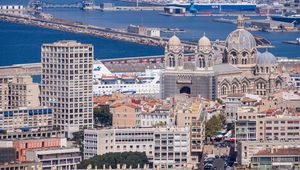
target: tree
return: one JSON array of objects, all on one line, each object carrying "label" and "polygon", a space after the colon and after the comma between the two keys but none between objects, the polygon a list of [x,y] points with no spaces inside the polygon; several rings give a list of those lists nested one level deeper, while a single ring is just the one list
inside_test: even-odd
[{"label": "tree", "polygon": [[102,106],[102,107],[95,109],[94,110],[94,114],[95,124],[101,124],[103,126],[111,126],[112,124],[112,114],[110,112],[109,106]]},{"label": "tree", "polygon": [[96,165],[98,168],[102,168],[104,164],[106,167],[110,166],[114,169],[118,167],[117,166],[119,163],[122,167],[125,163],[128,169],[131,165],[133,169],[138,167],[138,163],[142,168],[145,164],[148,164],[148,159],[145,153],[143,152],[124,152],[120,153],[107,153],[103,155],[97,155],[89,159],[85,160],[82,161],[78,166],[79,169],[86,169],[88,165],[91,165],[92,166],[92,170]]},{"label": "tree", "polygon": [[83,155],[83,151],[84,147],[83,143],[84,139],[84,131],[77,131],[79,132],[74,132],[73,135],[72,141],[75,141],[75,143],[78,147],[79,146],[81,154],[82,157]]},{"label": "tree", "polygon": [[225,118],[224,114],[220,114],[216,116],[214,115],[210,120],[206,122],[205,127],[205,133],[206,137],[211,137],[217,133],[218,131],[222,129],[222,128],[226,123],[226,116]]}]

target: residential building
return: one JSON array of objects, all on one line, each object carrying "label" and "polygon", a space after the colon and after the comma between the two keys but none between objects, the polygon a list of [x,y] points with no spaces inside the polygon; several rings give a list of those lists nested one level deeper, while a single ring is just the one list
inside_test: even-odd
[{"label": "residential building", "polygon": [[172,109],[172,113],[175,120],[176,125],[179,127],[190,127],[190,150],[191,152],[190,163],[194,164],[194,165],[198,163],[200,160],[201,155],[204,144],[205,136],[205,127],[206,115],[204,111],[203,112],[204,106],[202,100],[198,97],[191,97],[187,95],[183,94],[180,94],[175,96],[170,100],[173,101],[174,108]]},{"label": "residential building", "polygon": [[[265,140],[262,140],[258,141],[241,141],[237,143],[237,148],[238,152],[237,157],[237,163],[240,165],[249,166],[251,162],[251,158],[260,151],[263,150],[273,150],[285,148],[300,148],[300,141],[279,140],[275,141],[276,140],[269,141]],[[292,156],[292,151],[291,154]]]},{"label": "residential building", "polygon": [[20,107],[17,109],[0,109],[0,130],[4,130],[8,133],[16,132],[31,131],[41,131],[52,130],[52,119],[53,111],[51,108],[38,106],[40,107],[29,107],[31,108],[24,107]]},{"label": "residential building", "polygon": [[164,126],[170,126],[173,124],[170,115],[170,109],[168,108],[159,107],[161,108],[156,108],[156,109],[150,112],[143,112],[138,115],[138,127],[147,127]]},{"label": "residential building", "polygon": [[42,170],[42,166],[41,163],[37,162],[22,162],[24,163],[16,162],[10,162],[8,163],[0,164],[0,170]]},{"label": "residential building", "polygon": [[52,170],[54,166],[57,169],[76,169],[77,165],[81,162],[80,148],[70,148],[64,147],[62,148],[56,148],[42,149],[44,148],[38,149],[30,150],[26,152],[26,160],[29,161],[41,162],[43,170]]},{"label": "residential building", "polygon": [[270,109],[279,109],[283,111],[287,109],[291,109],[293,111],[300,112],[300,95],[299,93],[294,91],[289,91],[283,90],[281,91],[280,91],[262,99],[260,107],[260,111],[267,111]]},{"label": "residential building", "polygon": [[133,127],[137,127],[138,123],[138,116],[141,112],[141,108],[137,105],[133,103],[129,103],[126,102],[122,103],[116,103],[112,105],[111,106],[111,112],[113,116],[113,127],[120,128],[126,128]]},{"label": "residential building", "polygon": [[41,92],[41,97],[42,105],[50,107],[54,109],[53,125],[64,132],[67,137],[72,137],[72,133],[84,128],[89,128],[93,127],[93,64],[94,60],[93,47],[91,44],[84,44],[74,41],[64,41],[53,42],[52,44],[43,44],[41,53],[42,57]]},{"label": "residential building", "polygon": [[154,168],[166,169],[171,168],[175,168],[186,167],[190,160],[190,129],[189,127],[177,128],[173,127],[175,128],[159,128],[155,130],[154,135],[154,156],[153,160]]},{"label": "residential building", "polygon": [[225,113],[226,117],[228,123],[230,123],[237,120],[236,115],[237,117],[237,111],[239,106],[241,106],[241,99],[246,95],[242,94],[230,94],[226,97],[225,101],[225,105],[226,105],[225,109]]},{"label": "residential building", "polygon": [[167,168],[170,167],[182,167],[186,166],[189,160],[190,156],[190,127],[184,127],[180,128],[176,127],[161,127],[159,128],[135,128],[113,129],[90,129],[84,130],[84,159],[88,159],[96,155],[102,155],[106,153],[113,152],[145,152],[151,164],[155,167]]},{"label": "residential building", "polygon": [[257,124],[256,120],[258,115],[258,107],[252,106],[241,106],[243,107],[239,107],[237,113],[237,119],[235,124],[236,140],[241,141],[253,141],[257,140],[256,133],[257,135],[256,129],[257,131]]},{"label": "residential building", "polygon": [[290,75],[290,80],[292,84],[296,89],[300,90],[300,74],[290,74],[289,77]]},{"label": "residential building", "polygon": [[254,155],[251,159],[251,169],[299,169],[300,163],[300,148],[270,148],[265,150],[261,150]]},{"label": "residential building", "polygon": [[10,148],[3,148],[1,145],[0,150],[0,164],[2,163],[6,163],[15,161],[17,159],[16,150],[16,149],[12,147]]},{"label": "residential building", "polygon": [[0,146],[6,148],[15,148],[17,153],[17,160],[21,162],[23,162],[27,161],[26,156],[26,152],[30,150],[43,148],[43,149],[47,148],[60,147],[64,147],[67,145],[66,138],[36,138],[38,139],[34,139],[14,140],[1,140],[0,142]]},{"label": "residential building", "polygon": [[229,123],[231,123],[237,120],[238,108],[242,106],[254,106],[258,105],[259,101],[261,101],[261,98],[257,95],[246,94],[228,94],[225,100],[225,112],[228,124]]},{"label": "residential building", "polygon": [[130,152],[128,151],[136,152],[134,151],[141,152],[145,152],[149,160],[152,161],[154,152],[154,134],[155,128],[132,128],[128,129],[88,129],[84,130],[84,159],[88,159],[96,155],[102,155],[106,153],[113,152]]},{"label": "residential building", "polygon": [[19,107],[35,107],[40,106],[40,102],[39,98],[40,92],[39,88],[39,84],[35,83],[33,83],[32,78],[31,76],[6,76],[4,77],[0,77],[0,108],[3,109],[16,109]]},{"label": "residential building", "polygon": [[288,140],[292,141],[296,140],[300,140],[300,131],[299,127],[300,121],[300,116],[296,115],[286,115],[282,114],[284,115],[265,116],[267,117],[259,118],[257,120],[257,140]]},{"label": "residential building", "polygon": [[61,137],[65,136],[64,135],[64,133],[59,130],[55,130],[51,129],[53,130],[39,131],[32,131],[14,132],[2,134],[0,134],[0,140],[9,140],[24,139],[41,138],[41,137],[44,138]]}]

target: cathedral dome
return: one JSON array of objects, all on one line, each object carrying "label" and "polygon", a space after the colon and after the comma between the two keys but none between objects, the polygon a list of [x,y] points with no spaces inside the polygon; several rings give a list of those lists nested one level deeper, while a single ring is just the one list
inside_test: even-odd
[{"label": "cathedral dome", "polygon": [[170,46],[177,46],[181,45],[181,42],[179,38],[175,35],[174,35],[169,39],[168,44]]},{"label": "cathedral dome", "polygon": [[228,51],[233,50],[235,50],[239,52],[243,50],[251,51],[256,48],[256,43],[255,39],[251,33],[244,29],[241,29],[239,28],[229,34],[226,40],[226,47]]},{"label": "cathedral dome", "polygon": [[204,35],[204,36],[200,38],[198,42],[198,46],[211,46],[211,43],[209,39]]},{"label": "cathedral dome", "polygon": [[275,56],[271,53],[267,51],[263,53],[259,53],[256,59],[256,64],[263,65],[269,65],[276,64],[277,61]]}]

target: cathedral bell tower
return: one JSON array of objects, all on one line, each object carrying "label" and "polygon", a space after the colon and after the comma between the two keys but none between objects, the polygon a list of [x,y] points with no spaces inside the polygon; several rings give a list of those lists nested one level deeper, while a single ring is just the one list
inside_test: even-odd
[{"label": "cathedral bell tower", "polygon": [[198,44],[198,45],[195,58],[195,64],[196,70],[207,70],[207,69],[212,67],[214,63],[214,61],[212,55],[212,46],[210,41],[204,34],[202,38],[199,39]]},{"label": "cathedral bell tower", "polygon": [[169,39],[168,43],[165,48],[165,68],[171,70],[179,70],[183,69],[184,54],[184,48],[182,44],[181,43],[180,39],[175,35],[174,35]]}]

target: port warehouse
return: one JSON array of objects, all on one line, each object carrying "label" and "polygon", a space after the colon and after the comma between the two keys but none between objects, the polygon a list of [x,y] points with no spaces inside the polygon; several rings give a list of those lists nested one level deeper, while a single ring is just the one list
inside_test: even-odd
[{"label": "port warehouse", "polygon": [[268,30],[271,29],[269,30],[280,29],[284,28],[287,29],[294,29],[295,27],[296,26],[292,23],[284,22],[269,20],[251,20],[251,24],[252,26],[260,28],[264,30]]},{"label": "port warehouse", "polygon": [[0,5],[0,10],[24,10],[25,9],[24,6],[20,5]]}]

